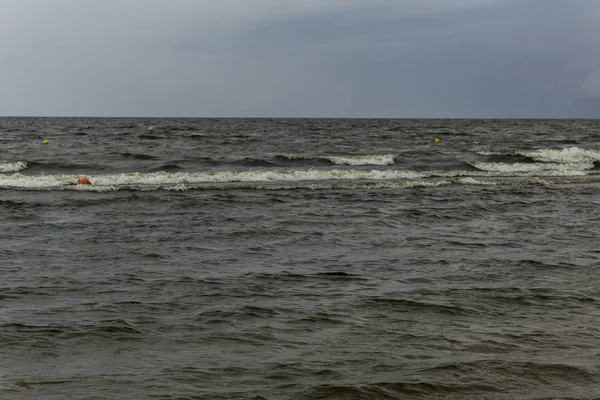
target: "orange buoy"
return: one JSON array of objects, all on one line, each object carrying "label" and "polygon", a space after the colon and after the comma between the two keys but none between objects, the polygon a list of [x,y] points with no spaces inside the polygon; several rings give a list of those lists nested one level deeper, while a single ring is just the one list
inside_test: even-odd
[{"label": "orange buoy", "polygon": [[91,185],[91,181],[86,177],[82,178],[79,178],[77,182],[78,184],[82,184]]}]

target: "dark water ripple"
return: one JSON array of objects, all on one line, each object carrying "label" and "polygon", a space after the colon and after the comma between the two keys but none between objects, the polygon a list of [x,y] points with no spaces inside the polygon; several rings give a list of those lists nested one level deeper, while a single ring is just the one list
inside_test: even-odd
[{"label": "dark water ripple", "polygon": [[[181,191],[41,191],[0,189],[0,399],[408,399],[591,399],[600,398],[600,252],[596,243],[600,233],[600,185],[580,181],[562,185],[464,185],[400,189],[391,187],[259,189],[230,187]],[[395,167],[411,164],[426,170],[431,161],[453,168],[479,156],[463,148],[495,151],[546,148],[552,143],[572,143],[582,148],[595,148],[596,122],[477,121],[197,120],[0,119],[2,134],[39,138],[41,133],[78,140],[61,148],[27,151],[1,136],[4,161],[25,159],[35,163],[24,176],[37,174],[36,168],[62,173],[92,166],[93,172],[199,168],[260,168],[279,162],[291,168],[325,167],[331,162],[312,157],[289,160],[284,154],[318,155],[313,146],[319,143],[333,153],[363,147],[366,154],[394,154]],[[432,152],[417,140],[423,135],[441,135],[456,142],[448,148]],[[95,157],[72,152],[75,147],[96,142]],[[498,156],[492,162],[533,164],[519,156]],[[440,151],[453,161],[446,165]]]}]

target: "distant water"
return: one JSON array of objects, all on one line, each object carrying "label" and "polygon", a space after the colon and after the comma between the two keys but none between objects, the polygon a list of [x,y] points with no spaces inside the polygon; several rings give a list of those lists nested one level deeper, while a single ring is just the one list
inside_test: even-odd
[{"label": "distant water", "polygon": [[[118,119],[0,118],[0,398],[5,399],[495,399],[590,399],[600,397],[600,121],[244,119]],[[82,176],[90,177],[92,186],[74,184]]]}]

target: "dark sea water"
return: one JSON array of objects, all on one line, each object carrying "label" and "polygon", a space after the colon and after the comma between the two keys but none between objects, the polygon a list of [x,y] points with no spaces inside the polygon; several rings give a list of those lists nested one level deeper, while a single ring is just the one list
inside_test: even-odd
[{"label": "dark sea water", "polygon": [[[0,399],[588,399],[600,398],[600,121],[208,119],[128,119],[0,118]],[[93,185],[74,184],[85,175]]]}]

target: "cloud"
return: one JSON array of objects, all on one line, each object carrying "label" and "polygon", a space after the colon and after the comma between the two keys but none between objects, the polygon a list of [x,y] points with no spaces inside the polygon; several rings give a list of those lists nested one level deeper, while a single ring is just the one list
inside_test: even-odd
[{"label": "cloud", "polygon": [[581,98],[595,96],[598,90],[597,55],[600,48],[597,22],[600,8],[593,0],[371,0],[307,0],[299,3],[270,0],[105,0],[99,3],[76,0],[26,0],[15,2],[0,0],[0,68],[0,85],[6,95],[0,98],[0,114],[231,116],[385,116],[416,117],[461,116],[570,116]]}]

